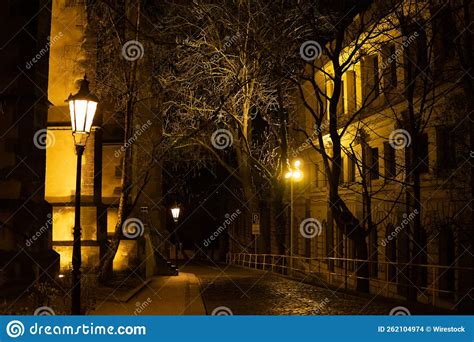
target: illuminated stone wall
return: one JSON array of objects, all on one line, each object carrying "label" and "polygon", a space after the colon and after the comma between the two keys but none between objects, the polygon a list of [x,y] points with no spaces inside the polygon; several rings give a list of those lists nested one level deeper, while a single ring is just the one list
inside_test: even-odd
[{"label": "illuminated stone wall", "polygon": [[[61,255],[61,267],[66,267],[70,264],[72,247],[72,232],[74,224],[74,206],[76,158],[70,128],[70,121],[68,109],[64,102],[68,95],[77,91],[77,83],[86,72],[91,82],[91,90],[97,89],[93,82],[96,72],[100,74],[101,68],[110,66],[101,64],[100,51],[96,47],[100,37],[92,31],[96,29],[87,22],[87,8],[83,1],[53,0],[51,37],[60,36],[61,38],[51,49],[49,79],[49,99],[53,104],[48,113],[48,131],[53,141],[47,149],[47,159],[45,199],[54,206],[53,221],[53,246]],[[83,159],[81,184],[82,188],[81,215],[83,254],[83,267],[90,268],[98,265],[100,258],[107,250],[107,241],[115,232],[117,220],[117,210],[121,188],[121,170],[123,154],[123,131],[121,123],[110,108],[101,108],[111,99],[102,99],[95,117],[93,131],[88,140]],[[148,164],[153,141],[162,131],[160,120],[156,120],[155,115],[160,112],[157,94],[153,93],[153,86],[147,82],[149,75],[145,73],[139,76],[141,82],[147,85],[146,93],[155,95],[152,100],[147,100],[136,106],[140,116],[134,118],[133,127],[144,127],[129,148],[133,148],[132,175],[134,183],[140,184],[139,179],[144,166]],[[161,202],[161,166],[158,162],[150,172],[150,181],[145,187],[144,194],[129,217],[141,219],[140,207],[148,207],[150,220],[156,229],[164,229]],[[137,264],[138,244],[143,243],[142,239],[138,241],[122,241],[114,261],[114,270],[127,270]],[[142,61],[144,70],[152,70],[152,55],[145,55]],[[137,197],[136,189],[133,189],[131,196]]]},{"label": "illuminated stone wall", "polygon": [[[50,141],[46,153],[46,169],[45,198],[53,207],[53,217],[52,240],[53,247],[61,256],[61,270],[71,268],[74,219],[74,203],[76,172],[76,155],[71,132],[69,111],[64,101],[70,93],[77,93],[77,84],[84,74],[90,75],[91,89],[94,89],[95,62],[90,51],[94,38],[88,30],[86,10],[84,3],[77,1],[54,0],[52,8],[51,37],[61,36],[51,48],[49,76],[50,80],[48,89],[49,99],[53,104],[48,113],[48,137]],[[94,125],[82,159],[81,200],[82,256],[83,269],[92,269],[99,264],[100,256],[104,251],[108,232],[113,232],[116,220],[116,210],[114,204],[118,198],[117,188],[120,184],[120,178],[115,177],[118,158],[113,158],[114,149],[107,145],[102,146],[101,114],[99,109],[94,120]],[[127,265],[126,259],[133,247],[122,245],[113,266],[122,269],[122,264]]]}]

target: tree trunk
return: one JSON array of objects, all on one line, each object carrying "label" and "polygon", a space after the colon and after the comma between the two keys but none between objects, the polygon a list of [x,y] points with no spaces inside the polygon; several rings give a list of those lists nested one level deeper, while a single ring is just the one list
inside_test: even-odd
[{"label": "tree trunk", "polygon": [[338,195],[333,197],[330,196],[330,206],[331,214],[335,221],[337,226],[342,229],[345,235],[354,242],[356,253],[356,259],[358,259],[356,270],[356,274],[357,278],[356,283],[356,288],[358,291],[368,293],[369,291],[369,266],[367,261],[368,259],[368,248],[366,238],[366,231],[359,221],[346,206],[345,203]]},{"label": "tree trunk", "polygon": [[[122,163],[121,190],[122,189],[119,201],[119,205],[117,215],[117,222],[115,228],[114,235],[106,251],[105,255],[101,258],[99,268],[99,282],[106,283],[111,280],[113,269],[113,261],[120,244],[121,238],[123,233],[122,228],[123,223],[128,215],[127,209],[129,196],[131,192],[131,172],[132,148],[128,147],[125,151]],[[133,110],[133,99],[129,99],[127,106],[127,111],[125,117],[124,147],[132,133],[131,123]]]}]

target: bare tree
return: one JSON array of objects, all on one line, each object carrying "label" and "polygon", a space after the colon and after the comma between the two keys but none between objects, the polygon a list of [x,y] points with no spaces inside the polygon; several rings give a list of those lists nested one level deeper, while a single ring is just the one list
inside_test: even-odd
[{"label": "bare tree", "polygon": [[[324,167],[324,172],[329,182],[328,219],[330,226],[333,221],[354,244],[357,259],[361,261],[356,269],[357,279],[357,290],[368,291],[369,267],[365,260],[369,259],[366,237],[378,224],[372,220],[371,198],[375,195],[370,188],[371,165],[364,159],[365,151],[361,150],[360,158],[352,151],[344,146],[343,141],[352,136],[352,140],[358,145],[365,146],[362,130],[353,129],[354,125],[368,114],[376,99],[379,77],[378,73],[367,74],[365,68],[360,67],[364,74],[362,84],[363,94],[355,100],[350,98],[349,103],[356,103],[344,113],[341,109],[344,104],[343,93],[343,85],[346,76],[354,70],[355,65],[364,63],[371,51],[366,51],[367,47],[373,45],[387,30],[382,21],[393,9],[367,8],[367,3],[345,2],[325,6],[324,1],[320,1],[313,11],[305,11],[306,24],[311,28],[317,44],[313,42],[304,42],[302,46],[302,55],[306,49],[313,49],[313,59],[308,58],[311,54],[306,55],[308,62],[303,76],[294,80],[298,83],[298,96],[308,114],[313,118],[314,130],[308,132],[306,128],[295,124],[295,129],[303,134],[312,147],[320,154]],[[340,189],[344,186],[341,180],[343,152],[347,152],[360,168],[362,201],[366,211],[362,222],[348,206],[344,197],[340,195]],[[356,81],[353,77],[352,87]],[[326,133],[330,139],[325,140]]]},{"label": "bare tree", "polygon": [[[270,189],[280,189],[281,175],[287,162],[287,123],[288,109],[291,104],[288,89],[293,85],[283,77],[283,73],[271,59],[278,48],[275,32],[275,22],[268,21],[268,14],[276,12],[277,5],[259,1],[237,1],[233,2],[195,2],[191,5],[178,6],[167,26],[171,33],[176,35],[179,44],[174,65],[170,69],[168,74],[163,76],[162,83],[170,94],[168,105],[170,113],[177,114],[175,130],[183,132],[183,127],[197,128],[207,124],[199,136],[193,138],[192,144],[205,150],[211,155],[241,184],[243,203],[247,210],[246,225],[241,237],[248,241],[250,236],[250,214],[258,210],[260,189],[271,183]],[[281,190],[278,199],[281,209],[283,200]]]},{"label": "bare tree", "polygon": [[117,150],[121,161],[121,189],[117,209],[117,220],[113,237],[106,245],[105,252],[101,257],[99,269],[99,279],[104,282],[110,279],[114,257],[124,236],[124,223],[136,206],[152,177],[157,177],[158,166],[173,143],[162,135],[162,122],[160,108],[161,99],[154,72],[154,60],[159,58],[159,47],[152,33],[154,29],[147,20],[147,13],[154,9],[152,3],[145,4],[140,0],[136,0],[125,5],[120,2],[110,2],[106,1],[92,3],[88,8],[91,26],[89,28],[97,37],[97,65],[95,78],[97,82],[97,91],[103,103],[103,115],[105,123],[111,121],[121,135],[123,146]]}]

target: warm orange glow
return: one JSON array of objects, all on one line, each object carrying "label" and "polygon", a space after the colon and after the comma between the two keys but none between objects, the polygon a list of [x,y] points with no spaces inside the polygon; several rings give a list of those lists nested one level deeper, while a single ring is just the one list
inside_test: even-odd
[{"label": "warm orange glow", "polygon": [[297,181],[303,178],[303,173],[299,170],[297,170],[293,172],[293,179]]},{"label": "warm orange glow", "polygon": [[97,108],[97,102],[92,101],[88,100],[76,100],[78,99],[69,101],[69,105],[71,120],[72,129],[73,133],[90,133],[93,121],[94,116]]},{"label": "warm orange glow", "polygon": [[303,177],[304,176],[303,172],[300,168],[302,164],[302,161],[298,159],[297,159],[293,161],[292,164],[294,167],[294,169],[289,168],[291,169],[285,174],[285,178],[287,179],[291,179],[293,181],[300,181]]}]

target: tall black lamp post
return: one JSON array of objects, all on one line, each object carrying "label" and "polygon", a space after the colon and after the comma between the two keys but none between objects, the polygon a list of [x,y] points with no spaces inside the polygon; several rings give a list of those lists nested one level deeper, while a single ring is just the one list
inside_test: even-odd
[{"label": "tall black lamp post", "polygon": [[75,223],[73,233],[72,278],[72,302],[71,311],[72,315],[81,315],[81,309],[81,238],[80,215],[81,187],[81,172],[82,156],[86,145],[87,139],[90,134],[91,129],[98,102],[98,98],[89,91],[89,82],[85,75],[80,84],[80,88],[77,94],[73,95],[71,93],[66,101],[69,105],[71,121],[72,133],[76,150],[77,158],[76,184],[75,203]]},{"label": "tall black lamp post", "polygon": [[[174,205],[170,210],[175,224],[178,222],[180,213],[180,208],[178,205]],[[178,264],[178,247],[177,232],[177,228],[176,226],[174,230],[175,240],[175,265],[177,268]]]}]

